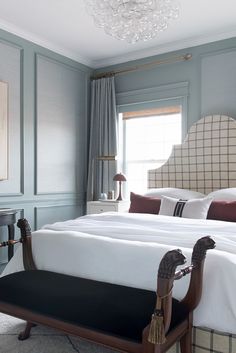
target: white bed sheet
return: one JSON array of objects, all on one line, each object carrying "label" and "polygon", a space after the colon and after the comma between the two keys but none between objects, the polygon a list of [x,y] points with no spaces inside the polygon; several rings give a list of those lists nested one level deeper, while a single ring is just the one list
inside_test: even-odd
[{"label": "white bed sheet", "polygon": [[[157,269],[161,258],[167,250],[180,247],[190,263],[191,254],[193,246],[200,237],[210,234],[216,242],[216,249],[208,251],[204,272],[204,280],[202,300],[194,314],[194,326],[203,326],[222,331],[236,334],[236,303],[234,294],[236,290],[236,223],[207,220],[189,219],[145,214],[111,213],[84,216],[74,220],[47,225],[43,229],[33,233],[32,244],[34,257],[37,268],[88,278],[141,288],[156,290]],[[21,246],[5,269],[3,275],[23,269]],[[183,297],[188,287],[189,276],[176,282],[174,288],[174,296],[179,299]]]}]

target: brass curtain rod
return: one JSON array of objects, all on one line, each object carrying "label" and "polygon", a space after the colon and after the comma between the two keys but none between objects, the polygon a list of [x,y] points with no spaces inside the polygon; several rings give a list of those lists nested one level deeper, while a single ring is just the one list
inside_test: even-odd
[{"label": "brass curtain rod", "polygon": [[184,61],[188,61],[192,59],[192,54],[188,53],[187,54],[179,56],[175,56],[165,59],[144,64],[138,65],[128,68],[120,69],[108,72],[104,72],[91,77],[91,80],[93,80],[114,76],[120,74],[122,74],[139,70],[144,69],[152,68],[153,67],[164,64],[168,64],[178,62]]}]

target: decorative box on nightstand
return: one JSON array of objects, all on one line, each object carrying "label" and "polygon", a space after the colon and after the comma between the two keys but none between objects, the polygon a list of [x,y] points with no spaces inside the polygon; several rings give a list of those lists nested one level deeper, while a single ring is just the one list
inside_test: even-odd
[{"label": "decorative box on nightstand", "polygon": [[110,211],[117,212],[126,212],[128,211],[130,202],[128,201],[123,200],[121,201],[109,200],[106,200],[102,201],[88,201],[87,204],[87,214],[96,214],[106,212],[112,212]]}]

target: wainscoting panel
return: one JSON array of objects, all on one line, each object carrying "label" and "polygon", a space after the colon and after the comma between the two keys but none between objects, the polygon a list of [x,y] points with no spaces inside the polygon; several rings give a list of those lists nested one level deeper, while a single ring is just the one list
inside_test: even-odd
[{"label": "wainscoting panel", "polygon": [[6,180],[0,181],[0,196],[8,196],[19,195],[23,192],[22,187],[22,170],[21,166],[22,162],[22,156],[21,133],[22,129],[21,120],[21,113],[22,99],[21,95],[22,65],[22,49],[10,43],[0,41],[0,81],[8,82],[8,157],[8,179]]},{"label": "wainscoting panel", "polygon": [[223,52],[221,51],[202,56],[201,67],[201,94],[202,116],[214,114],[222,114],[231,116],[235,118],[235,106],[236,78],[236,48]]},{"label": "wainscoting panel", "polygon": [[37,106],[36,123],[36,194],[61,193],[73,193],[76,191],[77,157],[77,146],[79,143],[79,124],[81,109],[81,83],[82,81],[84,86],[84,73],[74,68],[43,56],[36,55],[36,102]]},{"label": "wainscoting panel", "polygon": [[58,221],[62,221],[76,218],[82,215],[83,213],[83,206],[81,205],[56,205],[58,206],[53,205],[46,206],[36,207],[35,208],[35,221],[36,229],[40,229],[43,225],[56,222]]}]

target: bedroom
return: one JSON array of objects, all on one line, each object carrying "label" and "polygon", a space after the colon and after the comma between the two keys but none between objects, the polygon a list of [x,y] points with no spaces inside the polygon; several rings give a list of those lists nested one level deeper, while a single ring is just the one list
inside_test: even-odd
[{"label": "bedroom", "polygon": [[[72,218],[85,213],[87,150],[87,121],[89,106],[89,91],[90,77],[95,71],[90,65],[84,65],[34,43],[6,31],[0,30],[1,41],[0,45],[1,55],[0,79],[9,83],[11,91],[9,111],[11,115],[9,131],[9,179],[0,183],[1,206],[24,210],[20,214],[26,216],[34,230],[47,223]],[[136,103],[135,99],[146,101],[153,100],[151,88],[156,88],[156,96],[160,90],[165,90],[164,98],[172,98],[180,95],[179,90],[183,87],[172,87],[177,83],[188,83],[184,93],[187,97],[184,133],[202,116],[213,113],[226,114],[234,118],[236,117],[235,97],[236,66],[236,39],[233,26],[229,38],[219,37],[224,31],[221,27],[210,43],[190,41],[185,49],[174,50],[138,60],[142,64],[158,60],[164,60],[176,55],[191,53],[193,59],[187,62],[172,63],[115,77],[118,104],[122,104],[127,91],[131,93],[126,103]],[[56,125],[60,126],[52,147],[51,143],[51,133]],[[115,70],[135,63],[130,63],[114,65]],[[76,122],[70,108],[72,104],[78,118]],[[51,116],[51,121],[44,120],[44,114]],[[107,63],[105,71],[110,71],[111,66]],[[7,258],[6,252],[2,258],[3,263]],[[2,234],[2,239],[6,239],[6,234]],[[61,134],[66,128],[67,134]],[[138,92],[140,97],[133,97]],[[76,142],[77,151],[73,148]],[[228,12],[232,12],[229,4]],[[163,98],[157,95],[156,99]]]}]

